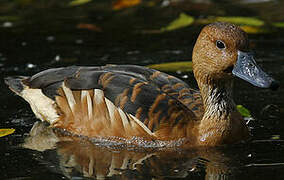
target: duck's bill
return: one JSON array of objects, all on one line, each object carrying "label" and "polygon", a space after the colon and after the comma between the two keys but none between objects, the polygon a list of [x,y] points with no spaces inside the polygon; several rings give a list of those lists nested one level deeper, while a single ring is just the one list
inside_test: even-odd
[{"label": "duck's bill", "polygon": [[271,77],[262,70],[256,63],[252,54],[248,52],[246,52],[238,51],[238,58],[236,63],[234,66],[232,73],[236,76],[258,87],[265,88],[277,89],[278,87],[278,83]]}]

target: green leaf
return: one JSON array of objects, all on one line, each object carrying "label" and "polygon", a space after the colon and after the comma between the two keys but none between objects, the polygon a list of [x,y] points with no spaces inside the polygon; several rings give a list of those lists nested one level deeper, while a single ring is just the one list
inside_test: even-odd
[{"label": "green leaf", "polygon": [[160,29],[161,32],[170,31],[171,31],[185,27],[191,25],[194,21],[194,17],[188,15],[184,13],[181,13],[178,18],[173,21],[168,25],[167,26]]},{"label": "green leaf", "polygon": [[14,133],[15,129],[0,129],[0,137],[6,136],[10,134]]},{"label": "green leaf", "polygon": [[190,61],[186,61],[182,62],[171,62],[159,64],[155,64],[149,65],[147,67],[162,71],[173,72],[182,71],[180,72],[185,72],[192,71],[192,62]]},{"label": "green leaf", "polygon": [[265,22],[259,19],[252,17],[234,16],[230,16],[226,17],[224,16],[220,16],[214,17],[216,16],[211,16],[205,19],[201,19],[197,20],[198,23],[203,24],[207,24],[218,21],[227,22],[228,22],[239,25],[256,26],[262,26],[266,23]]},{"label": "green leaf", "polygon": [[243,106],[241,105],[237,105],[236,107],[237,109],[243,117],[251,117],[250,111]]},{"label": "green leaf", "polygon": [[85,4],[92,1],[93,0],[74,0],[70,2],[69,5],[72,6],[77,6]]},{"label": "green leaf", "polygon": [[272,23],[273,26],[279,28],[284,28],[284,22],[275,22],[277,23]]},{"label": "green leaf", "polygon": [[250,17],[241,17],[235,16],[237,17],[216,17],[216,21],[221,21],[228,22],[240,25],[259,26],[260,26],[264,25],[264,21],[261,20],[256,18]]},{"label": "green leaf", "polygon": [[279,140],[280,139],[280,135],[272,135],[271,138],[273,140]]}]

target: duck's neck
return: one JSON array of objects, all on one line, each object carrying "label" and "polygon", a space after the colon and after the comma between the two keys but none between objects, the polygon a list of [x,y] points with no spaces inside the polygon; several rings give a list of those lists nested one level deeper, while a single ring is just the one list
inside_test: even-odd
[{"label": "duck's neck", "polygon": [[235,111],[236,111],[236,106],[233,100],[232,91],[232,81],[224,83],[219,82],[207,84],[203,84],[202,81],[199,85],[200,91],[203,99],[204,109],[204,113],[203,120],[210,119],[215,119],[216,121],[223,120],[229,120],[230,114]]},{"label": "duck's neck", "polygon": [[198,140],[201,145],[217,145],[230,143],[239,141],[244,139],[248,134],[247,128],[240,114],[236,109],[236,106],[233,100],[232,93],[232,88],[233,82],[231,78],[226,80],[216,81],[212,80],[204,82],[200,80],[198,83],[203,100],[204,108],[204,114],[202,119],[199,125],[199,135]]}]

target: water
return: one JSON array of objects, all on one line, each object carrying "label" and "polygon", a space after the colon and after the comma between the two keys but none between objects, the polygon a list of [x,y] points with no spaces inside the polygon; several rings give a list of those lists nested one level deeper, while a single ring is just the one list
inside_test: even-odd
[{"label": "water", "polygon": [[[250,110],[255,120],[249,123],[253,135],[251,143],[215,148],[193,149],[162,149],[127,147],[107,142],[101,143],[63,136],[39,124],[33,129],[31,138],[29,134],[36,120],[26,102],[13,94],[1,80],[0,87],[0,128],[16,128],[15,134],[0,138],[1,151],[0,174],[0,179],[74,179],[111,177],[117,179],[185,178],[200,179],[284,179],[284,141],[284,124],[282,120],[284,116],[284,99],[283,95],[284,59],[284,30],[280,28],[272,28],[273,33],[249,35],[251,44],[257,55],[257,61],[267,72],[280,81],[281,88],[277,91],[273,91],[256,88],[240,80],[236,80],[235,97],[237,104],[241,104]],[[181,12],[191,15],[198,19],[210,16],[247,16],[258,17],[268,23],[275,22],[283,22],[283,1],[265,1],[261,2],[247,1],[220,2],[200,1],[144,1],[137,6],[116,11],[111,9],[113,1],[96,1],[80,6],[68,6],[69,1],[61,1],[1,1],[0,10],[0,79],[12,75],[30,75],[46,68],[73,65],[135,64],[142,65],[165,62],[190,60],[194,42],[202,26],[197,23],[185,28],[165,33],[152,33],[165,26],[178,17]],[[184,81],[193,82],[193,77],[190,72],[187,77],[182,74],[173,74],[179,77],[185,77]]]}]

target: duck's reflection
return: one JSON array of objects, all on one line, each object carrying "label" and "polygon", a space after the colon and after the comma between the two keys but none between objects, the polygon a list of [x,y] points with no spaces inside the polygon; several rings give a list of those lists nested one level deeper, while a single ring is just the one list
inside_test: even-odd
[{"label": "duck's reflection", "polygon": [[57,154],[55,158],[59,159],[58,164],[54,164],[58,169],[62,173],[67,177],[71,178],[80,176],[98,178],[114,177],[126,179],[134,179],[171,178],[181,178],[198,177],[198,179],[226,179],[234,177],[234,173],[229,165],[231,160],[220,150],[215,149],[193,149],[189,150],[167,149],[146,149],[134,147],[124,147],[117,145],[112,146],[108,145],[102,146],[88,140],[72,136],[65,135],[55,130],[40,122],[36,122],[33,127],[29,135],[25,140],[23,147],[39,151],[51,150]]}]

